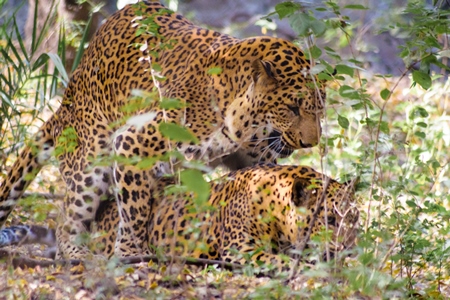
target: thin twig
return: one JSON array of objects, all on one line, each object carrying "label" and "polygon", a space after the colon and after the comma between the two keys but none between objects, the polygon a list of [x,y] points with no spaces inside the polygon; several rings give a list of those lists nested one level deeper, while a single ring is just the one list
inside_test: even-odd
[{"label": "thin twig", "polygon": [[296,277],[297,275],[300,262],[302,255],[302,253],[305,248],[307,243],[309,242],[311,233],[317,219],[318,214],[319,210],[320,207],[325,200],[327,193],[328,186],[330,182],[331,181],[327,178],[323,184],[323,190],[320,198],[316,203],[315,209],[313,214],[311,217],[311,221],[309,224],[308,230],[306,235],[301,241],[296,249],[299,253],[297,258],[296,259],[293,263],[293,267],[289,275],[288,280],[288,281]]},{"label": "thin twig", "polygon": [[39,193],[27,192],[23,194],[21,198],[25,198],[33,196],[34,197],[43,198],[47,200],[51,200],[49,199],[56,200],[63,200],[64,198],[64,194],[43,193]]},{"label": "thin twig", "polygon": [[[145,256],[139,256],[120,258],[119,261],[122,264],[134,264],[152,261],[156,263],[170,260],[179,263],[184,263],[182,264],[201,266],[217,264],[226,269],[231,270],[240,270],[244,267],[239,264],[226,262],[219,260],[215,260],[199,258],[195,258],[167,255],[163,257],[155,255],[149,255]],[[5,258],[9,258],[14,268],[22,268],[26,267],[33,268],[37,266],[43,267],[47,267],[61,265],[65,266],[68,265],[78,265],[87,263],[88,261],[74,259],[68,260],[41,260],[11,255],[11,253],[5,250],[0,250],[0,259]]]}]

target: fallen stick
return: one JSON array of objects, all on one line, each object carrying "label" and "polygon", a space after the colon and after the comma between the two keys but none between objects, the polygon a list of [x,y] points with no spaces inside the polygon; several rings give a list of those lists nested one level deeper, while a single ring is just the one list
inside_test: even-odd
[{"label": "fallen stick", "polygon": [[[233,270],[240,270],[244,267],[239,264],[231,263],[218,260],[205,259],[201,258],[193,258],[177,256],[164,256],[164,257],[153,255],[149,255],[145,256],[139,256],[122,258],[118,259],[121,264],[134,264],[152,261],[156,263],[168,261],[172,260],[179,263],[184,263],[190,265],[202,266],[209,265],[218,265],[224,269]],[[70,265],[74,265],[85,264],[87,261],[73,259],[71,260],[40,260],[27,257],[16,256],[5,250],[0,250],[0,260],[8,261],[9,260],[14,268],[35,268],[36,266],[47,267],[61,265],[65,266]]]}]

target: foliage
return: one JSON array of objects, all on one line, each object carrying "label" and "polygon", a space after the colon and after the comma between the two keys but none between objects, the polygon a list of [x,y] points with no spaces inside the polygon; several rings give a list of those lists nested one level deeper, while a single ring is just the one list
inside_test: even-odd
[{"label": "foliage", "polygon": [[[326,48],[323,55],[314,55],[316,46],[311,34],[321,33],[323,25],[346,38],[351,47],[352,32],[348,25],[350,19],[342,14],[350,9],[366,9],[360,5],[341,7],[330,1],[312,11],[288,2],[278,4],[275,9],[280,18],[288,18],[294,27],[300,19],[303,25],[296,30],[309,55],[323,65],[336,67],[327,95],[328,105],[324,122],[325,131],[320,148],[311,151],[306,155],[297,154],[287,160],[291,163],[323,166],[323,170],[343,178],[359,176],[360,203],[364,213],[364,226],[356,250],[356,259],[343,268],[339,276],[348,282],[348,289],[342,293],[357,292],[370,297],[402,297],[414,295],[421,295],[427,298],[446,298],[441,294],[449,280],[449,196],[450,177],[448,149],[450,142],[448,107],[448,94],[449,82],[443,77],[436,75],[436,71],[445,74],[449,67],[443,63],[449,52],[445,46],[449,28],[448,12],[435,7],[428,7],[422,2],[410,2],[403,12],[409,16],[396,24],[387,24],[387,28],[404,31],[409,37],[399,53],[405,63],[405,70],[398,79],[388,74],[371,74],[362,69],[363,64],[354,57],[342,58],[338,49]],[[306,287],[307,295],[334,295],[337,291],[326,285],[316,287],[312,290]],[[327,12],[334,17],[304,23],[303,18],[312,19],[317,12]]]},{"label": "foliage", "polygon": [[[64,32],[59,33],[60,40],[58,47],[61,51],[59,56],[55,53],[42,53],[41,48],[51,28],[51,22],[55,18],[53,10],[48,16],[43,16],[43,28],[38,28],[38,11],[39,1],[35,1],[32,36],[25,37],[17,22],[17,15],[20,8],[27,1],[23,1],[14,11],[8,10],[5,2],[0,2],[0,14],[3,21],[0,27],[0,127],[0,154],[2,158],[1,166],[4,168],[10,162],[5,158],[14,156],[17,152],[37,129],[42,122],[42,116],[52,110],[51,100],[58,92],[60,87],[65,85],[69,79],[63,65],[64,55],[63,48]],[[31,208],[38,220],[47,214],[53,206],[43,203],[39,197],[32,196],[33,201]],[[49,190],[54,190],[53,184]]]},{"label": "foliage", "polygon": [[[240,291],[251,280],[243,275],[231,277],[229,272],[218,271],[213,265],[203,272],[205,277],[197,277],[196,290],[186,288],[187,278],[192,274],[185,270],[173,276],[166,273],[167,266],[153,266],[158,274],[146,274],[132,268],[118,267],[113,260],[104,265],[92,265],[87,277],[79,277],[74,285],[65,289],[64,294],[70,296],[77,291],[76,285],[80,283],[95,296],[102,297],[114,293],[117,286],[123,291],[140,286],[144,294],[162,298],[175,295],[167,291],[166,286],[182,286],[193,298],[211,294],[211,284],[221,296],[226,295],[226,286],[237,289],[233,296],[263,299],[272,298],[348,298],[354,296],[373,298],[413,298],[417,297],[443,299],[449,295],[450,267],[450,228],[449,224],[450,194],[449,150],[450,146],[449,88],[450,83],[446,78],[448,68],[445,62],[450,55],[446,42],[449,29],[448,12],[438,7],[430,7],[419,1],[410,1],[395,22],[387,24],[381,31],[396,30],[410,37],[397,53],[405,62],[405,70],[397,79],[389,74],[371,74],[350,50],[350,56],[341,53],[340,45],[352,46],[354,33],[357,29],[346,14],[352,11],[370,9],[359,4],[341,6],[335,1],[326,1],[309,8],[300,3],[288,1],[275,5],[275,12],[265,17],[269,22],[274,18],[287,19],[298,37],[298,42],[313,62],[312,72],[329,81],[321,145],[316,149],[299,151],[283,162],[310,165],[343,181],[359,176],[359,203],[362,213],[362,228],[357,247],[350,252],[343,253],[341,259],[351,254],[344,263],[319,261],[317,248],[328,246],[326,231],[311,242],[313,247],[304,253],[319,263],[303,267],[301,276],[286,286],[284,277],[260,282],[251,281],[251,288]],[[0,62],[2,129],[0,144],[4,149],[7,141],[14,146],[26,136],[25,114],[36,118],[56,91],[56,81],[46,68],[47,58],[33,59],[33,47],[28,52],[13,17],[3,24],[0,34],[1,48]],[[193,196],[193,209],[200,209],[210,193],[202,175],[206,168],[197,162],[184,162],[184,166],[193,167],[179,171],[180,184],[172,188],[177,192],[190,192]],[[122,108],[131,113],[155,102],[163,109],[184,109],[184,104],[177,100],[160,98],[157,89],[148,94],[137,91],[129,106]],[[159,130],[172,141],[196,141],[185,127],[169,123],[162,123]],[[164,157],[120,162],[136,164],[143,168],[150,168],[158,160],[168,161],[183,157],[175,151]],[[61,152],[73,150],[76,134],[71,128],[60,137]],[[47,281],[51,291],[57,282],[62,285],[62,269],[55,269]],[[156,34],[152,19],[142,20],[139,34]],[[153,115],[146,115],[141,118],[131,118],[118,122],[136,125],[144,123]],[[320,41],[325,35],[341,42],[338,46],[321,46]],[[148,60],[155,82],[165,79],[156,77],[160,67]],[[32,44],[39,45],[44,31],[35,33]],[[9,269],[12,278],[20,278],[20,272]],[[49,56],[57,67],[61,64],[57,56]],[[29,275],[35,279],[43,271],[38,269]],[[112,288],[99,282],[116,281]],[[256,269],[249,267],[244,274],[253,274]],[[18,292],[8,291],[9,295],[20,295],[26,288]],[[215,68],[210,71],[212,75],[222,72]],[[172,47],[168,41],[158,47]],[[14,38],[7,32],[13,27]],[[146,45],[135,45],[146,51]],[[40,93],[30,92],[30,86]],[[18,279],[16,285],[26,285]],[[235,285],[233,280],[242,281]]]},{"label": "foliage", "polygon": [[[28,41],[22,35],[16,19],[18,8],[13,12],[1,8],[6,4],[2,3],[0,9],[4,21],[0,28],[0,92],[1,100],[0,109],[1,113],[0,120],[0,127],[2,131],[0,135],[0,143],[2,150],[9,145],[14,145],[10,151],[27,136],[27,125],[31,124],[35,118],[39,117],[45,107],[48,100],[55,95],[58,80],[57,75],[59,71],[67,81],[67,76],[62,66],[60,56],[49,54],[43,54],[38,57],[36,55],[48,32],[52,15],[46,16],[43,29],[37,31],[37,16],[34,20],[34,29]],[[54,76],[49,75],[49,57],[55,66]],[[36,2],[35,17],[37,13],[38,2]],[[9,13],[12,17],[7,17]]]}]

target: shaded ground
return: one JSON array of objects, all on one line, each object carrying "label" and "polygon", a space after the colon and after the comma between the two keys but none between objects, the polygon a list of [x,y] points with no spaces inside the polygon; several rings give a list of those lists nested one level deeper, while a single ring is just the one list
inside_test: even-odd
[{"label": "shaded ground", "polygon": [[[163,264],[149,263],[143,263],[135,265],[119,265],[113,260],[109,261],[96,259],[83,266],[57,266],[46,268],[38,266],[34,268],[13,268],[10,261],[0,265],[0,272],[3,278],[0,282],[0,299],[154,299],[158,298],[163,299],[232,299],[257,298],[261,299],[302,297],[308,294],[301,290],[305,288],[309,289],[315,285],[321,286],[327,284],[327,280],[318,280],[314,282],[301,275],[294,280],[278,279],[233,273],[229,271],[221,271],[215,266],[204,267],[184,266],[167,263]],[[22,248],[14,253],[24,256],[31,252]],[[32,253],[37,253],[42,250],[32,247]],[[353,299],[366,299],[359,295]],[[345,296],[345,288],[341,294]]]}]

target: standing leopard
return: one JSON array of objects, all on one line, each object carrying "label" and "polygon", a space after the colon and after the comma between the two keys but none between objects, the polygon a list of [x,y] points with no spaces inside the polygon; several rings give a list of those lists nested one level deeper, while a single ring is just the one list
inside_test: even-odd
[{"label": "standing leopard", "polygon": [[[259,261],[273,266],[279,270],[287,270],[292,266],[293,250],[301,248],[300,243],[310,247],[308,237],[313,237],[326,228],[331,233],[328,240],[331,256],[354,245],[358,226],[359,212],[355,205],[354,192],[351,182],[342,184],[306,166],[284,166],[269,164],[263,164],[232,172],[215,182],[210,183],[211,189],[209,200],[198,207],[187,193],[176,194],[164,193],[173,183],[173,178],[162,178],[158,180],[159,192],[152,195],[149,217],[144,227],[148,228],[146,241],[162,253],[187,257],[212,259],[245,264],[245,256],[252,254],[251,260],[255,262]],[[114,248],[120,219],[116,201],[102,201],[101,208],[96,212],[96,234],[100,236],[92,245],[100,245],[98,252],[108,257],[114,254]],[[54,244],[54,236],[51,231],[41,227],[20,225],[0,231],[0,247],[16,244],[37,243]],[[279,254],[285,254],[292,259],[285,259]]]},{"label": "standing leopard", "polygon": [[[274,162],[277,158],[289,156],[295,149],[317,146],[321,133],[320,116],[324,100],[324,89],[310,72],[311,65],[299,47],[282,39],[270,37],[257,37],[240,39],[199,27],[156,2],[141,2],[125,7],[110,17],[95,35],[68,84],[60,108],[44,124],[13,165],[0,189],[0,225],[4,223],[26,188],[53,153],[59,161],[59,169],[67,188],[64,204],[64,219],[57,229],[58,257],[83,258],[87,249],[76,245],[76,236],[86,230],[84,224],[92,220],[101,201],[116,193],[121,219],[114,253],[119,257],[148,253],[148,248],[142,243],[146,234],[143,225],[149,217],[148,200],[156,190],[156,179],[164,174],[173,172],[172,160],[166,158],[176,149],[188,159],[198,159],[213,166],[222,163],[236,169],[262,162]],[[179,99],[178,107],[161,108],[160,101],[132,101],[133,91],[140,90],[148,93],[156,89],[161,99]],[[192,134],[194,140],[174,142],[163,136],[160,129],[175,124],[181,126]],[[69,147],[65,134],[69,129],[76,146]],[[103,160],[113,153],[115,164]],[[134,112],[129,109],[133,102],[135,107]],[[147,33],[145,24],[152,29]]]}]

